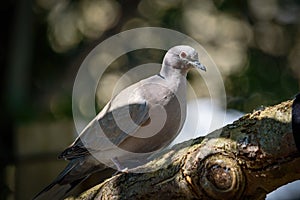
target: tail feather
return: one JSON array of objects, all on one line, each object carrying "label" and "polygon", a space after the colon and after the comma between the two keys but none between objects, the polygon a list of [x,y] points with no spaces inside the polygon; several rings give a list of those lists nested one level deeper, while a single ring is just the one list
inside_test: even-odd
[{"label": "tail feather", "polygon": [[80,158],[72,160],[69,163],[66,167],[58,176],[54,181],[40,192],[32,199],[37,200],[44,200],[55,199],[59,200],[65,198],[71,190],[87,178],[92,174],[96,172],[101,171],[106,168],[106,167],[98,162],[96,163],[90,158],[84,157],[86,158]]},{"label": "tail feather", "polygon": [[33,198],[35,200],[39,200],[58,199],[56,200],[63,199],[67,195],[69,191],[70,191],[86,178],[87,178],[87,176],[80,178],[70,182],[68,175],[69,175],[72,170],[76,167],[77,163],[71,162],[67,165],[67,166],[58,176],[53,182],[46,187]]},{"label": "tail feather", "polygon": [[[61,185],[57,183],[52,183],[34,197],[34,200],[51,200],[49,199],[61,200],[65,198],[69,191],[73,189],[76,185],[74,184],[69,184]],[[76,183],[79,184],[79,182]]]}]

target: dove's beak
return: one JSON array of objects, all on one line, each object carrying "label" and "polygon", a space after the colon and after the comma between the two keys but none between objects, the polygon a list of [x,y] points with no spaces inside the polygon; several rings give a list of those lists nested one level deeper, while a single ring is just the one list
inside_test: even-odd
[{"label": "dove's beak", "polygon": [[196,68],[200,69],[204,71],[206,71],[206,67],[198,61],[190,61],[190,64],[194,66]]}]

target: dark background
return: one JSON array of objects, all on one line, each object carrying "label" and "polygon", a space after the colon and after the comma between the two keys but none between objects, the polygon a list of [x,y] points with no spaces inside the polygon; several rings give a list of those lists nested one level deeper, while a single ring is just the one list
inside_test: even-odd
[{"label": "dark background", "polygon": [[[260,107],[275,104],[288,99],[292,99],[299,90],[300,66],[300,2],[296,0],[268,0],[264,1],[256,0],[251,1],[235,0],[197,0],[193,1],[177,0],[160,1],[156,0],[109,0],[34,0],[9,0],[1,3],[0,12],[1,27],[0,38],[0,62],[1,66],[0,81],[1,96],[0,129],[0,199],[27,199],[44,187],[66,163],[55,160],[56,156],[74,137],[74,126],[72,122],[72,89],[78,68],[87,54],[98,44],[110,36],[131,28],[150,26],[170,28],[191,36],[204,46],[221,71],[226,88],[228,108],[245,112],[249,112]],[[138,64],[149,62],[160,62],[164,52],[155,51],[150,53],[137,52],[122,58],[108,72],[105,80],[115,82],[121,73]],[[110,92],[102,90],[103,94],[96,100],[100,109],[107,102]],[[192,74],[189,78],[194,85]],[[63,139],[56,142],[58,136]],[[198,94],[204,97],[208,94]]]}]

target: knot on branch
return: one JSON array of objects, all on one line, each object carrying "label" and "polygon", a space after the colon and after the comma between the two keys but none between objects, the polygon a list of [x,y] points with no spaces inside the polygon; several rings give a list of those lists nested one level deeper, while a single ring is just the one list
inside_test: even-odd
[{"label": "knot on branch", "polygon": [[[245,178],[242,170],[238,164],[237,160],[227,155],[223,155],[218,153],[219,154],[214,154],[207,157],[202,160],[198,161],[197,173],[197,177],[192,176],[192,181],[189,182],[193,185],[194,190],[198,191],[199,196],[204,194],[211,199],[240,199],[244,191],[245,185]],[[197,185],[197,188],[194,186]]]},{"label": "knot on branch", "polygon": [[201,188],[207,193],[207,195],[214,199],[238,199],[242,194],[244,190],[245,184],[244,176],[242,171],[240,167],[237,163],[237,160],[221,154],[215,154],[206,158],[199,167],[200,177],[199,183]]}]

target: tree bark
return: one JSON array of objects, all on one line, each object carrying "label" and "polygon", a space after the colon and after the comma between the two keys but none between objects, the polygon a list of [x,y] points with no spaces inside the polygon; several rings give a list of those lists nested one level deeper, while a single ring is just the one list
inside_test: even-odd
[{"label": "tree bark", "polygon": [[[182,143],[174,146],[159,157],[143,166],[139,169],[149,169],[160,166],[160,169],[146,173],[137,173],[131,172],[118,174],[98,185],[86,191],[77,197],[70,197],[69,199],[101,200],[112,199],[219,199],[265,199],[267,193],[271,192],[278,187],[294,180],[300,179],[300,154],[296,147],[293,135],[291,116],[293,101],[288,101],[274,106],[265,108],[246,115],[233,123],[211,133],[206,136]],[[168,162],[171,158],[172,162]]]}]

